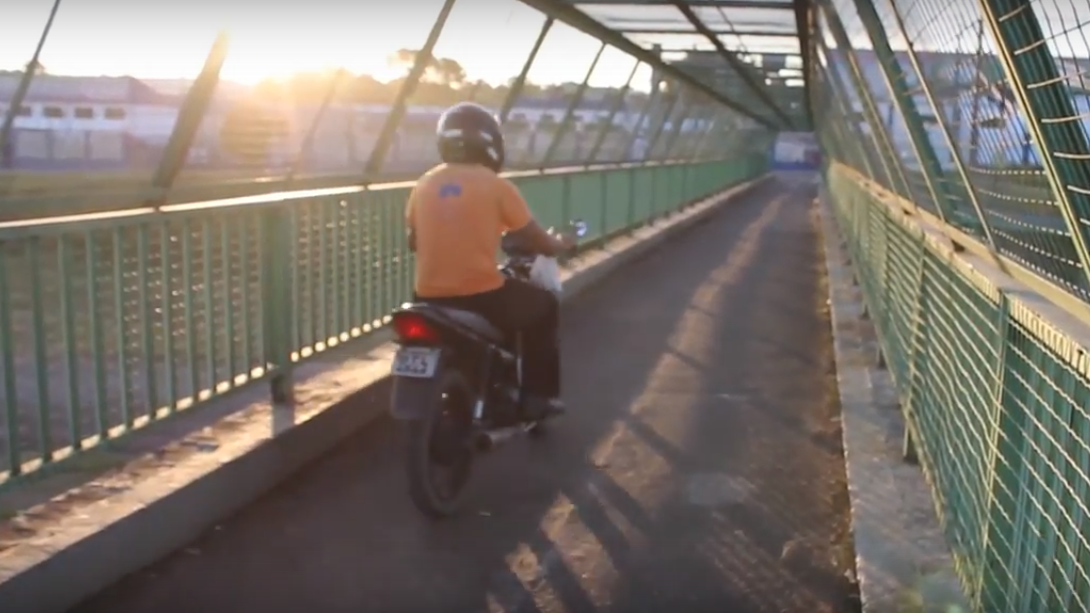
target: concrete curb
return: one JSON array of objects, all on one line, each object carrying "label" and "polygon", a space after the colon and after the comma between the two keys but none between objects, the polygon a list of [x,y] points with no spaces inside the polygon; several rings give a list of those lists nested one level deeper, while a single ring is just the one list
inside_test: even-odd
[{"label": "concrete curb", "polygon": [[[87,506],[63,518],[51,532],[0,553],[0,608],[6,613],[62,613],[124,577],[181,548],[221,520],[232,515],[365,426],[385,415],[389,388],[389,361],[393,348],[388,332],[378,331],[365,341],[328,351],[300,368],[296,377],[308,379],[297,385],[294,407],[273,407],[264,399],[252,403],[241,417],[233,415],[231,427],[224,429],[211,452],[187,456],[123,492]],[[724,205],[770,178],[768,174],[699,202],[675,214],[638,229],[574,260],[567,273],[563,300],[570,300],[622,265],[628,263],[711,216]],[[348,352],[347,347],[364,347],[366,355]],[[277,426],[287,418],[291,426]]]},{"label": "concrete curb", "polygon": [[920,469],[904,461],[902,450],[904,421],[890,374],[878,367],[878,344],[873,324],[864,316],[865,305],[859,288],[853,281],[853,273],[827,198],[822,196],[820,206],[829,289],[829,298],[839,393],[842,410],[842,426],[858,584],[863,613],[954,613],[970,611],[953,567],[953,561],[938,520],[929,488]]}]

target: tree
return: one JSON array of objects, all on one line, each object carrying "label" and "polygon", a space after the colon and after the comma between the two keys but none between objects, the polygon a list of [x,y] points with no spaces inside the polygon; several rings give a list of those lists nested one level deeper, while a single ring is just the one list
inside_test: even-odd
[{"label": "tree", "polygon": [[286,139],[290,130],[290,123],[284,113],[278,108],[254,98],[248,98],[238,102],[229,109],[220,130],[220,146],[223,152],[246,165],[266,165],[275,147]]},{"label": "tree", "polygon": [[448,87],[457,88],[461,87],[466,83],[467,77],[466,72],[459,62],[448,58],[439,58],[434,61],[434,72],[437,80]]},{"label": "tree", "polygon": [[[333,87],[332,102],[336,104],[391,104],[405,82],[408,70],[419,52],[411,49],[401,49],[388,58],[391,65],[405,67],[406,75],[384,82],[364,74],[350,74],[344,68],[293,74],[286,77],[265,80],[252,87],[251,97],[268,104],[314,106],[320,105]],[[497,110],[507,97],[514,82],[514,77],[504,84],[494,86],[486,82],[469,80],[461,63],[449,58],[439,58],[432,61],[409,100],[411,105],[443,106],[466,100],[470,100]],[[563,107],[578,87],[576,83],[541,85],[526,81],[519,96],[521,100],[547,101],[558,107]],[[585,100],[604,99],[612,100],[617,90],[610,88],[591,88],[585,94]],[[630,92],[626,98],[630,106],[645,97],[641,92]]]},{"label": "tree", "polygon": [[[466,71],[458,61],[452,59],[432,56],[429,60],[422,81],[440,85],[450,88],[457,89],[465,85],[467,80]],[[402,48],[393,54],[389,60],[390,64],[396,66],[402,66],[407,69],[416,63],[421,50],[406,49]]]}]

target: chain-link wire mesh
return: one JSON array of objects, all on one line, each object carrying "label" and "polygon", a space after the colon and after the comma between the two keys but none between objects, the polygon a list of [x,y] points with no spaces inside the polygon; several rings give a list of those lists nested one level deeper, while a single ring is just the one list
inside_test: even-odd
[{"label": "chain-link wire mesh", "polygon": [[[1087,175],[1085,151],[1088,101],[1082,82],[1090,63],[1086,58],[1085,31],[1090,8],[1063,0],[1024,4],[1041,36],[1032,38],[1025,24],[1019,25],[1019,3],[1004,3],[1010,11],[1004,15],[1001,3],[985,11],[980,3],[931,0],[876,0],[873,5],[879,18],[878,26],[894,54],[884,58],[872,48],[859,48],[855,53],[865,64],[862,86],[877,107],[892,146],[898,152],[914,201],[945,217],[945,221],[981,239],[989,228],[995,249],[1079,295],[1087,296],[1086,268],[1079,251],[1085,251]],[[927,148],[934,152],[939,172],[927,177],[905,124],[904,108],[914,109],[922,119]],[[834,4],[849,38],[865,40],[868,34],[852,0],[837,0]],[[898,97],[888,86],[888,74],[904,74],[909,95]],[[1040,140],[1051,132],[1057,149],[1043,148]],[[1009,29],[1010,49],[1000,45],[999,32]],[[1060,161],[1057,171],[1048,171],[1049,159]],[[930,206],[937,194],[942,201],[939,207]],[[1003,57],[1027,58],[1019,64]],[[934,183],[930,191],[925,186],[929,178]]]},{"label": "chain-link wire mesh", "polygon": [[818,137],[829,161],[826,177],[834,208],[879,333],[882,352],[897,385],[912,444],[926,472],[972,610],[982,613],[1090,611],[1090,378],[1085,359],[1087,348],[1071,326],[1048,322],[1039,301],[1015,284],[981,273],[955,256],[948,242],[922,230],[915,216],[937,221],[949,237],[956,228],[978,243],[978,254],[990,251],[1026,268],[1053,286],[1049,296],[1064,306],[1088,300],[1085,251],[1090,160],[1085,76],[1090,65],[1090,5],[1067,0],[833,0],[823,5],[810,76]]}]

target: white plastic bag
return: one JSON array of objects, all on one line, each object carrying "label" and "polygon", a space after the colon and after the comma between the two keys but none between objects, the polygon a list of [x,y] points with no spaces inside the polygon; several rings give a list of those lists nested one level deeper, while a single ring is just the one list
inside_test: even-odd
[{"label": "white plastic bag", "polygon": [[556,259],[550,257],[538,256],[535,260],[529,272],[530,280],[533,284],[550,291],[559,294],[562,289],[561,270]]}]

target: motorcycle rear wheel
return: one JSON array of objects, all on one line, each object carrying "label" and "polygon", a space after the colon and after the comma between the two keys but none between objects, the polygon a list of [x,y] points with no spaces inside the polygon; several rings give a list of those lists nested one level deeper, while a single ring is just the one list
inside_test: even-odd
[{"label": "motorcycle rear wheel", "polygon": [[471,388],[463,375],[455,370],[448,370],[441,376],[439,400],[427,412],[424,418],[406,422],[407,450],[406,464],[410,497],[417,508],[424,514],[434,519],[441,519],[454,515],[458,510],[464,497],[472,470],[474,452],[472,446],[472,412],[474,400]]}]

